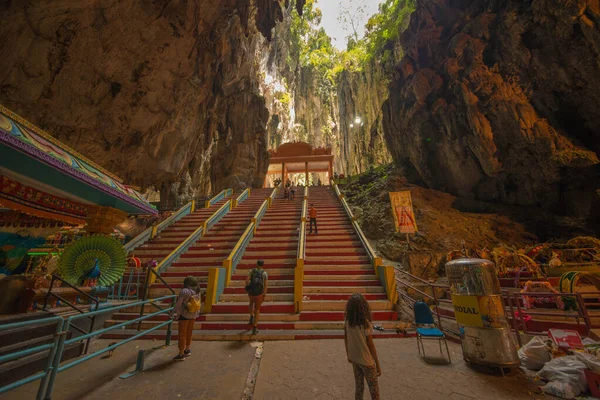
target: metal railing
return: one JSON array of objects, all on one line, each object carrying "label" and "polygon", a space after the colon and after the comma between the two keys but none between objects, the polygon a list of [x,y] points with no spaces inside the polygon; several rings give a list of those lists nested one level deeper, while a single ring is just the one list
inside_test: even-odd
[{"label": "metal railing", "polygon": [[267,211],[269,206],[269,203],[267,199],[266,199],[251,220],[252,223],[254,223],[253,234],[256,234],[256,231],[259,225]]},{"label": "metal railing", "polygon": [[232,206],[232,201],[230,200],[224,204],[204,222],[204,233],[205,233],[223,218],[231,210]]},{"label": "metal railing", "polygon": [[[150,267],[148,267],[146,273],[146,280],[149,284],[145,286],[143,296],[143,301],[148,300],[149,295],[150,291],[150,284],[154,281],[153,277],[158,280],[170,291],[171,295],[176,295],[175,291],[160,275],[157,271]],[[145,313],[145,309],[146,305],[145,304],[140,307],[139,319],[143,317]],[[161,306],[155,302],[151,302],[150,305],[159,309],[160,310],[164,310]],[[137,330],[139,331],[142,325],[140,320],[138,324]],[[168,334],[170,335],[170,331]]]},{"label": "metal railing", "polygon": [[141,306],[157,301],[174,300],[176,296],[172,295],[152,300],[142,301],[71,316],[66,319],[57,316],[53,317],[8,324],[0,325],[0,331],[54,323],[56,327],[53,342],[17,351],[0,356],[0,363],[15,360],[30,355],[42,352],[48,352],[47,362],[44,370],[4,386],[0,387],[0,394],[10,391],[26,384],[40,380],[40,383],[35,400],[51,399],[54,384],[58,373],[69,369],[117,348],[129,342],[168,325],[167,335],[165,344],[169,346],[171,337],[171,326],[173,321],[169,318],[164,322],[130,337],[114,343],[105,348],[83,356],[66,363],[61,364],[66,349],[70,346],[116,330],[120,330],[128,325],[140,322],[172,311],[173,307],[167,308],[145,316],[91,332],[78,337],[68,338],[70,328],[75,327],[74,323],[80,319],[105,315],[111,315],[119,310],[132,307]]},{"label": "metal railing", "polygon": [[[94,337],[106,334],[112,331],[124,329],[128,325],[141,322],[158,316],[162,314],[168,314],[172,311],[174,307],[170,307],[132,320],[130,320],[98,330],[77,338],[67,339],[65,334],[61,335],[57,344],[57,348],[50,373],[48,384],[45,394],[45,399],[50,399],[52,394],[54,382],[58,373],[69,369],[117,348],[131,341],[135,340],[163,327],[168,325],[165,346],[170,344],[173,320],[169,318],[165,321],[125,339],[112,344],[107,347],[69,362],[61,365],[61,361],[65,347],[84,339],[90,339]],[[89,313],[95,316],[107,314],[113,315],[116,310],[139,306],[144,306],[149,303],[169,300],[174,301],[177,296],[171,295],[152,300],[145,300]],[[62,331],[66,333],[73,322],[84,317],[84,315],[76,315],[65,319]]]},{"label": "metal railing", "polygon": [[157,225],[148,228],[134,238],[123,246],[128,253],[132,251],[146,242],[152,239],[162,232],[162,231],[181,219],[194,211],[195,207],[195,202],[191,201],[181,208],[176,212]]},{"label": "metal railing", "polygon": [[[520,336],[521,332],[532,335],[547,335],[547,331],[537,331],[529,330],[526,317],[532,317],[536,316],[545,317],[557,317],[569,319],[574,319],[579,327],[581,320],[585,325],[586,335],[588,335],[593,326],[582,296],[588,293],[553,293],[531,292],[520,292],[510,293],[507,291],[503,291],[503,297],[505,309],[508,304],[509,313],[508,317],[511,321],[512,327],[516,334],[519,345],[523,345]],[[560,313],[552,312],[552,309],[534,308],[525,308],[521,305],[525,297],[561,298],[562,299],[569,298],[574,299],[574,303],[576,307],[574,311],[565,310]],[[515,313],[515,307],[518,311]]]},{"label": "metal railing", "polygon": [[275,199],[276,195],[278,192],[281,186],[281,184],[280,184],[276,186],[270,196],[267,198],[268,202],[268,206],[269,208],[271,207],[273,202]]},{"label": "metal railing", "polygon": [[[449,290],[450,286],[446,285],[435,284],[424,280],[401,269],[396,268],[396,271],[411,279],[419,282],[427,287],[431,292],[431,294],[425,292],[417,288],[407,281],[400,278],[396,278],[396,282],[407,288],[408,288],[421,295],[425,299],[431,300],[435,306],[435,311],[439,328],[443,330],[445,329],[442,324],[441,316],[439,310],[439,305],[442,301],[437,296],[436,289],[444,288],[444,291]],[[399,296],[412,305],[419,300],[412,297],[403,291],[399,291]]]},{"label": "metal railing", "polygon": [[[73,326],[73,328],[83,334],[85,334],[93,331],[95,321],[95,317],[89,315],[88,311],[83,309],[68,301],[68,300],[56,293],[52,292],[56,280],[60,281],[62,285],[64,285],[74,290],[81,295],[89,299],[96,306],[91,308],[92,312],[98,310],[100,302],[98,298],[94,297],[78,288],[57,275],[52,275],[51,281],[44,303],[42,310],[46,311],[50,297],[54,297],[62,302],[60,304],[64,304],[81,314],[87,314],[90,319],[90,325],[89,332],[87,332],[79,326]],[[84,349],[84,353],[87,353],[90,342],[88,339]]]},{"label": "metal railing", "polygon": [[306,258],[306,234],[308,194],[308,187],[305,190],[305,197],[303,201],[298,240],[297,250],[296,267],[294,271],[294,304],[295,312],[302,312],[303,298],[304,263]]},{"label": "metal railing", "polygon": [[[181,243],[178,246],[175,250],[174,250],[166,257],[156,266],[156,270],[159,275],[173,263],[182,254],[203,235],[204,231],[204,227],[200,226]],[[152,269],[149,266],[148,269]]]},{"label": "metal railing", "polygon": [[227,197],[231,196],[234,190],[230,189],[225,189],[211,199],[206,201],[205,204],[205,208],[208,208]]},{"label": "metal railing", "polygon": [[64,319],[55,315],[54,317],[0,325],[0,331],[6,330],[23,328],[54,323],[56,327],[52,342],[10,353],[0,356],[0,364],[6,362],[16,360],[22,357],[42,352],[49,351],[47,362],[43,371],[37,373],[4,386],[0,387],[0,394],[4,393],[24,385],[41,379],[40,385],[36,397],[37,400],[41,400],[45,398],[44,396],[56,354],[57,347],[62,335],[68,333],[63,331]]},{"label": "metal railing", "polygon": [[232,206],[235,208],[236,207],[244,201],[250,196],[250,188],[246,188],[235,200],[234,198]]},{"label": "metal railing", "polygon": [[227,258],[223,262],[223,267],[226,271],[226,275],[225,286],[229,285],[233,274],[235,271],[238,264],[242,257],[245,252],[246,248],[254,236],[255,228],[256,223],[251,222],[246,229],[236,244]]}]

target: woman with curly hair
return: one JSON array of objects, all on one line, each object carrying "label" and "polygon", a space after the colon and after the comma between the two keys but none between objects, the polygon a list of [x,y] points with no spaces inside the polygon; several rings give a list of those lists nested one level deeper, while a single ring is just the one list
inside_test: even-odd
[{"label": "woman with curly hair", "polygon": [[345,344],[348,360],[353,366],[355,381],[355,396],[356,400],[363,399],[364,387],[364,380],[366,379],[372,400],[379,400],[378,376],[381,376],[381,370],[373,340],[373,326],[371,320],[371,313],[369,305],[363,295],[359,293],[355,293],[349,299],[346,307],[344,332],[345,330]]}]

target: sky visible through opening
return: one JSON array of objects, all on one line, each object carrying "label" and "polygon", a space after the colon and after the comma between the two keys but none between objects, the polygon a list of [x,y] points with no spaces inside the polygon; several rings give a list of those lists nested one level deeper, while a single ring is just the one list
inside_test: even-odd
[{"label": "sky visible through opening", "polygon": [[364,13],[356,16],[357,24],[359,28],[358,32],[361,39],[364,35],[364,27],[370,17],[378,12],[378,7],[382,0],[318,0],[316,6],[322,10],[322,19],[321,24],[327,33],[332,38],[332,42],[335,47],[341,50],[346,48],[346,37],[352,33],[352,28],[349,23],[338,22],[338,17],[342,8],[342,3],[354,7],[360,4],[365,4],[366,8]]}]

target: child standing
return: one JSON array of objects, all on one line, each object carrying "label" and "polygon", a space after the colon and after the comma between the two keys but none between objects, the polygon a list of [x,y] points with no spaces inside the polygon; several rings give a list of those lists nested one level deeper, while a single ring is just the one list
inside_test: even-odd
[{"label": "child standing", "polygon": [[345,344],[348,360],[353,366],[355,381],[355,400],[363,400],[364,384],[366,378],[372,400],[379,400],[378,376],[381,376],[381,370],[373,340],[373,329],[369,304],[361,293],[354,293],[347,302],[345,317]]},{"label": "child standing", "polygon": [[192,340],[194,323],[199,314],[201,306],[200,293],[200,289],[197,281],[193,276],[189,276],[184,279],[183,288],[180,292],[175,306],[173,310],[173,320],[178,321],[178,344],[179,354],[173,359],[176,361],[184,361],[186,357],[191,356],[191,344]]}]

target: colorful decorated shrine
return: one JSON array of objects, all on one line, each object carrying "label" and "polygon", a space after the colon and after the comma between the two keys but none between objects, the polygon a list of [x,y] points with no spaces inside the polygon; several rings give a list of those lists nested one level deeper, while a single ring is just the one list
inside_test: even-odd
[{"label": "colorful decorated shrine", "polygon": [[300,174],[304,175],[304,182],[309,183],[309,174],[313,173],[322,174],[324,173],[326,177],[324,183],[328,184],[333,177],[333,161],[332,148],[314,148],[310,144],[302,142],[291,142],[280,145],[276,150],[269,150],[270,156],[270,162],[265,182],[265,188],[269,179],[276,177],[282,181],[287,183],[289,174]]},{"label": "colorful decorated shrine", "polygon": [[[0,278],[4,275],[19,275],[23,278],[20,283],[35,291],[49,286],[49,277],[57,271],[70,284],[77,286],[107,285],[120,278],[126,266],[125,253],[122,247],[124,236],[114,228],[130,215],[156,215],[157,211],[140,193],[124,184],[121,179],[4,107],[0,105],[0,242]],[[1,282],[9,288],[13,284]],[[5,301],[0,298],[0,306]]]}]

